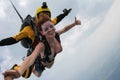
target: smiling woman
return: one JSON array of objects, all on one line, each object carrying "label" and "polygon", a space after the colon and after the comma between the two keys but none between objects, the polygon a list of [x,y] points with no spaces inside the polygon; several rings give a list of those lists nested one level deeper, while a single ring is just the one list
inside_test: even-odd
[{"label": "smiling woman", "polygon": [[[114,27],[113,30],[111,30],[110,26],[107,26],[107,31],[102,30],[101,33],[98,34],[96,34],[96,36],[91,37],[96,30],[99,32],[98,28],[101,29],[101,28],[98,27],[101,25],[101,22],[99,22],[99,24],[95,22],[97,22],[100,21],[100,18],[102,18],[102,21],[104,21],[105,15],[109,15],[107,13],[108,12],[113,2],[111,2],[116,0],[60,0],[59,2],[58,0],[52,0],[52,3],[51,3],[51,0],[45,0],[49,4],[49,6],[52,11],[52,17],[53,17],[59,13],[60,10],[62,10],[63,8],[72,8],[72,13],[62,22],[59,25],[66,25],[68,22],[71,22],[72,19],[74,15],[78,14],[78,16],[80,16],[80,19],[82,18],[82,25],[84,30],[81,31],[81,29],[79,29],[79,27],[77,27],[68,33],[61,37],[60,37],[63,38],[62,44],[63,43],[64,51],[63,51],[63,54],[59,55],[58,57],[56,57],[56,62],[54,66],[51,70],[48,70],[42,75],[41,80],[103,80],[103,79],[101,79],[103,77],[105,78],[106,75],[103,75],[106,72],[106,73],[110,73],[111,65],[113,65],[113,67],[118,67],[114,65],[113,64],[118,63],[118,65],[120,60],[119,56],[120,56],[120,52],[117,53],[115,53],[116,51],[114,50],[114,53],[113,54],[111,54],[111,58],[113,64],[111,64],[111,62],[107,62],[107,59],[109,61],[107,57],[110,57],[110,53],[108,53],[106,56],[102,57],[104,54],[98,51],[95,51],[97,47],[99,47],[99,45],[96,42],[99,42],[101,39],[105,40],[107,38],[112,37],[115,37],[111,35],[108,35],[107,37],[104,37],[104,39],[99,36],[99,35],[102,35],[102,33],[112,31],[111,33],[115,34],[113,33],[115,29],[117,29],[115,25],[114,26],[111,26],[111,27]],[[41,2],[44,2],[42,0],[29,0],[29,2],[24,3],[24,1],[28,1],[28,0],[11,0],[14,1],[18,3],[18,5],[15,4],[18,9],[21,9],[19,11],[23,11],[19,13],[26,14],[24,10],[24,4],[26,4],[27,5],[26,8],[33,9],[33,10],[29,10],[29,13],[33,13],[35,8],[37,8],[41,4]],[[21,23],[21,21],[18,21],[18,23],[17,22],[16,23],[13,20],[6,20],[6,28],[4,28],[4,30],[8,30],[6,28],[15,26],[15,27],[19,28],[20,26],[18,23]],[[25,53],[26,52],[26,50],[23,51],[23,48],[20,49],[17,49],[17,52],[16,49],[12,49],[13,51],[16,51],[17,54],[17,56],[20,56],[21,54],[18,53],[18,52]],[[6,10],[12,10],[14,12],[14,17],[11,14],[9,16],[13,18],[19,19],[12,7]],[[31,76],[31,79],[30,80],[38,80],[39,78],[36,77],[35,76]],[[8,22],[10,22],[13,21],[14,22],[14,25],[12,26],[9,25]],[[0,8],[1,8],[1,2],[10,0],[0,0]],[[14,57],[16,59],[16,56],[15,53],[11,54],[12,57]],[[117,11],[119,11],[120,9],[118,9],[119,8],[119,6],[115,8],[114,8],[115,10],[118,9]],[[116,20],[117,18],[114,18],[116,16],[120,14],[115,15],[112,16],[114,18],[114,20]],[[15,34],[15,29],[11,30],[11,32]],[[111,79],[104,79],[104,80],[117,80],[112,78]],[[59,26],[56,27],[56,31],[59,28],[60,30],[61,26],[60,27]],[[3,80],[3,76],[0,76],[0,80]],[[3,55],[2,52],[4,51],[2,49],[0,51],[1,52],[1,55]],[[17,79],[17,80],[25,80],[23,78]],[[1,37],[1,36],[3,36],[3,34],[1,35],[1,32],[0,32],[0,36],[2,39],[3,37]],[[117,49],[118,47],[114,45],[113,48],[116,48]],[[119,0],[117,0],[118,5],[120,3]],[[12,63],[10,62],[12,64],[12,63],[17,63],[13,60]],[[114,57],[112,57],[116,55],[118,58]],[[6,31],[7,35],[10,34]],[[111,41],[111,39],[110,39],[107,42]],[[94,5],[96,5],[96,7],[93,7]],[[113,21],[114,23],[118,21]],[[3,25],[3,23],[1,23],[0,25]],[[3,28],[2,26],[0,26],[0,28]],[[105,26],[103,27],[102,28],[105,29]],[[120,77],[118,76],[118,78],[120,80]],[[20,5],[22,8],[19,8]],[[99,40],[99,41],[96,41],[96,39]],[[111,64],[111,65],[108,65],[108,63]],[[111,73],[110,76],[114,73]],[[113,22],[109,22],[109,24]],[[3,67],[1,66],[2,69],[3,70]],[[5,5],[8,6],[8,4]],[[100,5],[100,4],[103,4],[103,5]],[[77,31],[74,31],[74,30],[77,30]],[[119,31],[116,31],[116,33]],[[82,35],[81,35],[81,32],[82,32]],[[93,43],[96,43],[96,44],[93,44]],[[106,50],[106,48],[103,49]],[[111,51],[112,51],[112,48],[111,48]],[[94,53],[92,53],[92,50]],[[99,55],[102,55],[102,56],[99,56]],[[107,67],[107,65],[110,67]],[[5,68],[5,69],[8,69],[8,68]],[[95,19],[93,20],[94,17]],[[73,71],[71,72],[72,69]],[[119,72],[118,75],[120,74]],[[78,6],[77,4],[79,4]],[[91,4],[93,4],[92,6]],[[107,9],[106,7],[108,7]],[[109,20],[111,20],[110,18]],[[119,28],[118,30],[120,30]],[[105,33],[104,35],[106,35]],[[6,36],[4,36],[5,38]],[[64,74],[66,74],[65,76]],[[114,12],[114,11],[111,11]],[[115,12],[118,13],[118,12]],[[117,43],[114,43],[117,44]],[[108,68],[109,68],[109,71]],[[106,74],[109,75],[109,74]],[[119,37],[119,35],[118,36]],[[116,39],[117,40],[117,38]],[[119,45],[119,43],[118,44]],[[47,75],[47,77],[46,76]]]},{"label": "smiling woman", "polygon": [[[52,23],[50,19],[51,18],[48,18],[43,21],[39,22],[40,18],[38,20],[38,24],[41,24],[36,26],[38,27],[36,28],[41,27],[42,31],[40,31],[38,30],[41,35],[42,35],[41,37],[45,39],[39,40],[37,41],[37,45],[34,50],[31,54],[31,55],[26,58],[21,65],[21,67],[17,70],[8,70],[3,73],[3,74],[5,78],[5,80],[8,78],[6,77],[10,77],[14,79],[15,78],[19,78],[22,74],[23,76],[23,74],[27,68],[28,67],[30,67],[33,63],[34,65],[34,63],[37,58],[41,59],[41,61],[39,61],[40,66],[36,68],[40,68],[40,70],[39,71],[34,69],[33,70],[37,77],[40,77],[43,71],[47,68],[51,68],[54,62],[56,55],[62,51],[62,47],[60,39],[60,35],[63,33],[67,32],[69,30],[73,27],[77,25],[81,25],[81,21],[76,19],[76,18],[75,16],[75,21],[72,23],[57,31],[56,32],[53,24],[52,26]],[[44,29],[49,28],[46,30]]]}]

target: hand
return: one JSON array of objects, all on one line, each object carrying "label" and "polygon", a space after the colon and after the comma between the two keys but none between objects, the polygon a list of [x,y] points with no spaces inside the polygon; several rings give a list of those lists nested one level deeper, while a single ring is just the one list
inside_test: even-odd
[{"label": "hand", "polygon": [[16,70],[9,70],[5,71],[4,73],[2,73],[5,79],[7,80],[7,76],[8,77],[12,79],[21,77],[20,76],[20,73]]},{"label": "hand", "polygon": [[76,16],[75,19],[75,25],[81,25],[81,21],[79,20],[77,20]]},{"label": "hand", "polygon": [[72,9],[73,8],[67,9],[65,8],[63,11],[66,16],[69,14]]},{"label": "hand", "polygon": [[4,80],[12,80],[14,79],[10,76],[6,76],[8,77],[4,77]]}]

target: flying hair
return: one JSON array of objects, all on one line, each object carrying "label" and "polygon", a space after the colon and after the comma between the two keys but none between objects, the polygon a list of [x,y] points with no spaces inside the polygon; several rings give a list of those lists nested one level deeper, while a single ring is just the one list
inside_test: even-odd
[{"label": "flying hair", "polygon": [[38,20],[37,24],[36,25],[36,26],[38,30],[38,31],[42,31],[41,25],[48,21],[51,21],[51,19],[47,17],[45,17],[41,20]]}]

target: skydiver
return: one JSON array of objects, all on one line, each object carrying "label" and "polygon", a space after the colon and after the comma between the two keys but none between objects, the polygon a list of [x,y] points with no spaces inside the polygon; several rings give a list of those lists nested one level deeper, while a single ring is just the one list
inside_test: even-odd
[{"label": "skydiver", "polygon": [[[7,38],[1,40],[0,42],[0,46],[2,46],[11,45],[16,43],[20,41],[22,41],[24,46],[28,48],[27,56],[29,56],[32,52],[34,49],[34,47],[32,46],[35,41],[36,43],[36,35],[37,37],[36,33],[35,35],[36,31],[33,27],[35,27],[31,25],[32,24],[28,22],[24,22],[22,26],[21,30],[17,35]],[[36,25],[37,21],[38,23],[38,18],[41,22],[44,18],[51,18],[51,12],[46,3],[44,1],[42,5],[42,6],[37,9],[35,15],[35,21],[32,22],[33,25],[35,24]],[[52,23],[55,25],[60,22],[63,18],[69,14],[70,10],[66,10],[63,14],[58,15],[56,18],[52,19]],[[26,70],[26,71],[23,75],[24,78],[28,78],[31,74],[32,70],[34,66],[34,65],[32,66]],[[19,68],[19,67],[20,66],[16,65],[11,68],[14,70],[15,70]],[[37,62],[39,60],[36,60],[35,65],[36,69],[38,65],[39,68],[39,66]],[[26,46],[25,41],[27,41],[27,45]],[[26,73],[27,72],[29,73]]]},{"label": "skydiver", "polygon": [[54,62],[56,55],[62,51],[63,49],[61,44],[60,35],[66,32],[72,28],[73,27],[77,25],[81,25],[81,21],[76,19],[76,18],[75,16],[75,21],[72,23],[64,27],[64,28],[57,31],[56,30],[54,26],[54,25],[49,18],[45,18],[44,21],[40,22],[42,21],[38,21],[37,26],[37,28],[39,32],[42,36],[43,39],[41,41],[40,39],[38,40],[36,45],[37,45],[31,55],[26,58],[21,65],[21,67],[17,70],[8,70],[3,73],[4,77],[8,77],[7,76],[11,78],[11,80],[16,79],[14,78],[19,78],[22,74],[23,76],[24,71],[33,64],[34,64],[35,60],[39,57],[41,60],[42,61],[38,63],[43,66],[44,69],[40,68],[39,71],[37,69],[36,74],[40,77],[42,73],[45,69],[46,68],[51,68]]}]

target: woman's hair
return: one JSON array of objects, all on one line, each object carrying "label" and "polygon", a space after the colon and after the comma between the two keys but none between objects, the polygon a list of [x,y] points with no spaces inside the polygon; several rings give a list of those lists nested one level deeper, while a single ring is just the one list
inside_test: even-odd
[{"label": "woman's hair", "polygon": [[42,31],[41,25],[48,21],[51,21],[49,17],[44,17],[42,20],[38,20],[37,24],[36,25],[36,26],[38,30],[38,31]]}]

